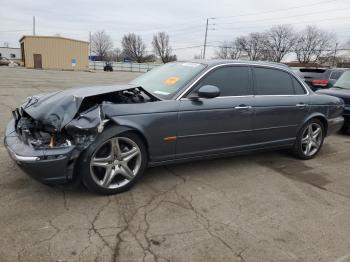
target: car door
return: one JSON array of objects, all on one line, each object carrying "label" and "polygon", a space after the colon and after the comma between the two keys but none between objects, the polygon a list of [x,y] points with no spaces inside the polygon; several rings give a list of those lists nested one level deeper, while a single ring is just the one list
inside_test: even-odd
[{"label": "car door", "polygon": [[298,79],[288,72],[282,69],[275,68],[259,67],[255,66],[253,71],[255,102],[254,107],[255,114],[254,119],[254,136],[257,143],[283,143],[289,143],[294,140],[301,123],[303,122],[309,109],[309,99],[308,92],[302,85]]},{"label": "car door", "polygon": [[[237,148],[244,147],[251,142],[252,118],[254,114],[252,109],[253,101],[251,82],[251,72],[249,66],[221,66],[210,71],[201,79],[197,83],[186,97],[181,99],[178,123],[178,133],[176,151],[176,158],[182,158],[231,151]],[[204,85],[212,85],[216,86],[220,89],[220,93],[219,97],[207,99],[203,98],[194,99],[197,90]]]}]

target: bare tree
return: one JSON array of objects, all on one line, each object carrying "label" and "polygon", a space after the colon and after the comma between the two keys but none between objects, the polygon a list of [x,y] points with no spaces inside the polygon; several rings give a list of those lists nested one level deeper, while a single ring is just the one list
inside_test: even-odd
[{"label": "bare tree", "polygon": [[315,26],[307,26],[299,35],[297,43],[295,48],[295,52],[298,60],[300,63],[305,64],[312,62],[316,62],[324,51],[325,49],[329,49],[332,45],[332,41],[335,37],[331,34],[319,29]]},{"label": "bare tree", "polygon": [[172,61],[176,60],[176,56],[171,55],[172,50],[169,43],[169,35],[164,32],[160,32],[153,36],[153,40],[152,43],[154,51],[161,59],[163,63],[171,62]]},{"label": "bare tree", "polygon": [[120,62],[122,59],[122,53],[120,49],[118,48],[113,49],[112,51],[108,52],[108,60],[116,62]]},{"label": "bare tree", "polygon": [[221,44],[216,51],[215,49],[215,54],[216,58],[225,59],[239,59],[241,55],[241,49],[239,41],[235,40],[236,41],[225,41],[221,43]]},{"label": "bare tree", "polygon": [[99,59],[105,60],[107,58],[108,52],[110,52],[111,51],[113,47],[113,43],[111,37],[103,30],[101,30],[94,33],[91,38],[92,51],[99,57]]},{"label": "bare tree", "polygon": [[269,55],[270,60],[276,62],[281,62],[285,55],[292,52],[292,50],[296,43],[297,37],[292,26],[290,25],[279,25],[273,27],[266,32],[266,36],[265,49]]},{"label": "bare tree", "polygon": [[123,54],[128,58],[133,61],[135,61],[139,63],[144,62],[146,50],[146,46],[143,41],[141,37],[134,34],[134,33],[130,33],[126,35],[125,34],[122,40]]},{"label": "bare tree", "polygon": [[264,34],[260,33],[251,33],[247,36],[243,36],[236,38],[237,44],[241,50],[245,52],[249,59],[250,60],[254,61],[259,60],[262,58],[262,50],[263,50],[265,46],[266,38]]}]

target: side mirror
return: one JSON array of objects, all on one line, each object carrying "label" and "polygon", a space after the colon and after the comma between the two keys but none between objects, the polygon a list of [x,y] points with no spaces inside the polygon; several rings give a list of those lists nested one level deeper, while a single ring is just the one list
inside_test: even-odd
[{"label": "side mirror", "polygon": [[219,96],[220,94],[220,90],[217,86],[209,85],[205,85],[201,87],[200,87],[198,91],[197,90],[198,97],[203,98],[214,98]]}]

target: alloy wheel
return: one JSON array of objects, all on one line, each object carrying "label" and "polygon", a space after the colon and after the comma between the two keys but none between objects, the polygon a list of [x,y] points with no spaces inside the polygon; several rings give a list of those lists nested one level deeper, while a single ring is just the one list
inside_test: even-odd
[{"label": "alloy wheel", "polygon": [[302,135],[301,144],[302,152],[303,152],[305,156],[312,156],[317,153],[320,147],[321,147],[323,136],[323,132],[322,128],[319,124],[314,122],[307,126],[304,130],[304,131]]},{"label": "alloy wheel", "polygon": [[90,170],[93,180],[101,187],[109,189],[116,189],[124,186],[134,179],[138,172],[141,166],[142,156],[139,146],[132,140],[126,137],[115,137],[108,140],[95,150],[90,161]]}]

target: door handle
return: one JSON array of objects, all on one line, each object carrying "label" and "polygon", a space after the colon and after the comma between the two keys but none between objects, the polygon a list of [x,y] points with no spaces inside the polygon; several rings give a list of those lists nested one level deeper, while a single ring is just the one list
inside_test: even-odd
[{"label": "door handle", "polygon": [[236,109],[241,110],[244,109],[250,109],[253,107],[251,106],[244,105],[240,105],[233,108]]},{"label": "door handle", "polygon": [[297,106],[296,107],[302,108],[307,106],[308,105],[303,103],[299,103],[295,105]]}]

